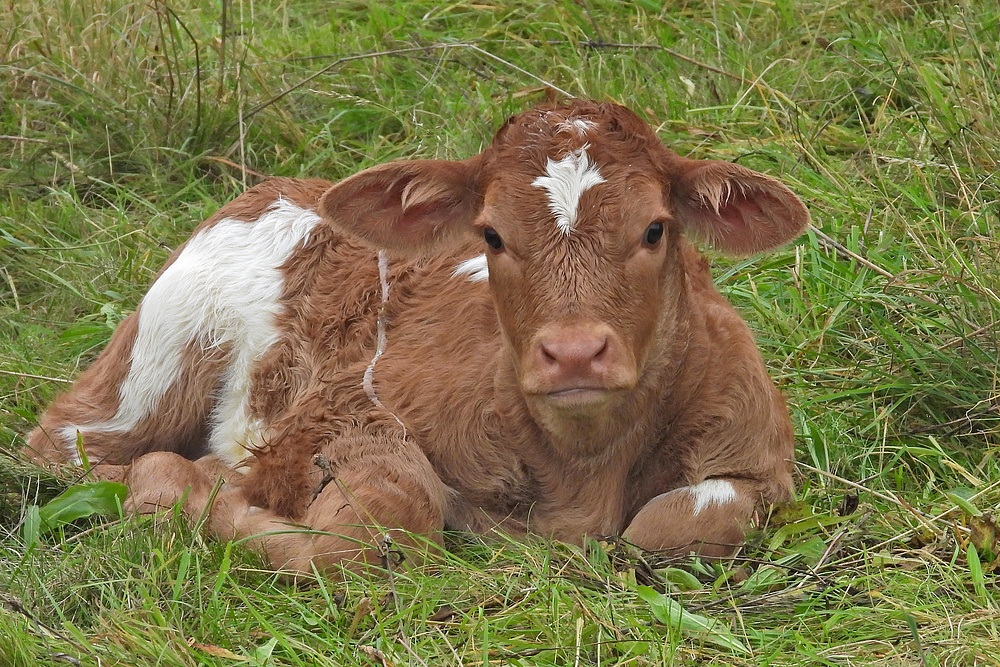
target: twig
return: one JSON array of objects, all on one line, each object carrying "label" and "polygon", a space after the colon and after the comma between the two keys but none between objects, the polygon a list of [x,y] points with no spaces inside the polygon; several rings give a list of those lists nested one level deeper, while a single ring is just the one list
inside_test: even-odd
[{"label": "twig", "polygon": [[928,529],[935,532],[935,528],[931,523],[934,519],[926,516],[901,499],[895,496],[879,492],[852,481],[829,472],[809,465],[800,461],[795,461],[795,464],[810,471],[829,478],[833,480],[859,490],[870,494],[887,502],[897,505],[910,513]]},{"label": "twig", "polygon": [[[809,229],[815,233],[822,247],[828,250],[832,250],[845,259],[851,259],[886,278],[894,282],[900,279],[897,276],[882,268],[844,246],[814,226],[810,224]],[[983,327],[978,328],[966,336],[953,340],[944,345],[941,350],[967,340],[968,335],[975,335],[994,327],[997,323],[992,323]],[[925,303],[935,306],[941,305],[928,295],[918,293],[916,297]],[[959,316],[959,321],[971,329],[974,325]]]},{"label": "twig", "polygon": [[[992,413],[998,412],[998,406],[992,404],[990,407],[975,411],[971,411],[962,417],[957,418],[949,421],[925,426],[912,428],[903,433],[906,435],[915,435],[931,433],[946,437],[953,435],[961,430],[964,425],[970,426],[966,434],[974,432],[972,427],[975,421],[988,416]],[[944,349],[949,346],[945,345],[940,349]],[[972,335],[976,332],[974,332],[968,335]]]},{"label": "twig", "polygon": [[835,548],[851,527],[847,526],[838,531],[836,535],[832,538],[821,556],[813,567],[812,569],[816,571],[820,570]]},{"label": "twig", "polygon": [[603,41],[604,40],[599,23],[595,18],[592,12],[588,2],[584,1],[584,2],[579,3],[583,11],[586,15],[590,23],[594,35],[596,35],[598,40]]},{"label": "twig", "polygon": [[[908,287],[907,283],[900,278],[847,248],[810,223],[809,229],[815,233],[822,248],[832,250],[843,258],[853,260],[884,277],[888,279],[893,283],[904,287]],[[972,336],[994,327],[998,323],[993,323],[977,328],[970,322],[960,315],[954,314],[955,318],[969,329],[974,330],[969,334],[959,337],[943,345],[940,349],[945,349],[965,341]],[[925,303],[940,308],[940,303],[930,296],[922,293],[915,293],[916,298]],[[943,277],[955,280],[959,279],[944,273]]]},{"label": "twig", "polygon": [[435,626],[434,628],[436,632],[440,635],[445,644],[449,649],[455,659],[455,664],[458,665],[462,664],[461,658],[449,639],[448,637],[440,627]]},{"label": "twig", "polygon": [[[695,59],[669,48],[656,44],[632,43],[615,43],[598,40],[590,40],[579,44],[586,48],[599,49],[603,48],[659,50],[673,57],[698,67],[721,75],[749,86],[755,83],[741,76]],[[550,40],[545,44],[553,45],[566,44],[570,42],[563,40]]]},{"label": "twig", "polygon": [[379,545],[379,550],[382,562],[388,574],[390,589],[390,596],[392,597],[399,622],[397,640],[415,660],[425,667],[429,667],[412,648],[406,636],[401,614],[401,604],[397,593],[394,573],[392,569],[394,556],[399,558],[398,563],[403,562],[402,553],[395,545],[390,533],[386,531]]},{"label": "twig", "polygon": [[974,330],[957,337],[941,346],[938,350],[943,350],[967,342],[969,338],[979,335],[999,326],[1000,326],[1000,320],[997,320]]},{"label": "twig", "polygon": [[0,369],[0,374],[24,378],[36,379],[48,381],[64,383],[68,384],[72,383],[72,380],[65,379],[27,373],[11,371]]},{"label": "twig", "polygon": [[421,665],[424,667],[428,667],[427,663],[418,655],[410,645],[408,641],[404,635],[400,634],[397,638],[400,643],[411,656],[413,658]]},{"label": "twig", "polygon": [[[20,600],[11,595],[2,595],[0,598],[0,604],[15,613],[23,617],[32,623],[40,634],[45,637],[58,639],[71,645],[80,650],[85,650],[74,639],[65,635],[43,623],[24,607]],[[68,660],[74,664],[80,664],[79,660],[67,654],[61,653],[58,656]]]},{"label": "twig", "polygon": [[[890,538],[872,547],[874,551],[895,542],[910,536],[915,532],[915,528],[910,528],[901,533]],[[967,499],[970,503],[989,492],[1000,486],[1000,480],[997,480],[985,488],[977,492]],[[962,508],[957,504],[930,518],[930,521],[937,522],[942,520],[950,514]]]},{"label": "twig", "polygon": [[400,603],[396,590],[394,574],[392,569],[394,554],[401,553],[395,550],[393,541],[389,532],[385,532],[379,547],[382,563],[387,571],[390,588],[390,594],[393,600],[398,615],[401,612]]},{"label": "twig", "polygon": [[0,140],[4,140],[20,142],[43,143],[41,144],[51,143],[46,139],[34,138],[22,136],[14,135],[0,135]]},{"label": "twig", "polygon": [[884,269],[878,266],[844,246],[816,227],[810,224],[809,229],[815,233],[820,242],[820,244],[824,249],[833,250],[846,259],[852,259],[873,271],[891,280],[895,280],[895,275]]},{"label": "twig", "polygon": [[480,54],[493,59],[521,73],[568,98],[575,98],[576,96],[543,79],[520,67],[509,62],[473,44],[458,44],[457,47],[466,47]]},{"label": "twig", "polygon": [[248,174],[256,178],[263,180],[269,177],[266,175],[252,169],[227,158],[220,156],[207,156],[205,159],[238,169],[244,176]]},{"label": "twig", "polygon": [[[344,63],[357,60],[390,56],[396,56],[436,50],[465,49],[473,51],[487,58],[491,59],[532,79],[568,98],[576,97],[552,83],[490,52],[473,42],[465,42],[453,44],[436,44],[425,46],[404,48],[340,57],[328,65],[248,111],[243,119],[248,119],[282,98],[320,76],[329,72]],[[579,41],[578,46],[588,49],[640,49],[660,51],[684,62],[729,78],[746,86],[756,86],[758,83],[696,59],[669,48],[656,44],[607,42],[602,39]],[[574,44],[567,40],[543,40],[535,43],[551,45]],[[304,60],[312,60],[330,56],[308,56],[292,59],[297,61]]]},{"label": "twig", "polygon": [[[201,73],[200,50],[200,46],[196,39],[177,13],[164,2],[163,6],[165,10],[177,23],[194,45],[195,67],[195,78],[196,112],[195,125],[192,131],[192,135],[197,135],[200,129],[202,117]],[[223,26],[221,37],[223,48],[223,52],[220,58],[220,70],[224,69],[224,65],[225,27]],[[225,10],[225,1],[223,4],[223,17]],[[223,80],[220,75],[220,82]]]},{"label": "twig", "polygon": [[[456,43],[454,44],[437,44],[372,52],[341,57],[298,82],[290,86],[271,98],[253,107],[244,113],[241,119],[244,123],[261,111],[319,77],[330,72],[346,62],[383,57],[398,56],[438,50],[464,49],[473,51],[496,61],[521,73],[569,98],[576,97],[555,85],[509,62],[471,43]],[[235,124],[229,127],[227,132],[233,129]]]}]

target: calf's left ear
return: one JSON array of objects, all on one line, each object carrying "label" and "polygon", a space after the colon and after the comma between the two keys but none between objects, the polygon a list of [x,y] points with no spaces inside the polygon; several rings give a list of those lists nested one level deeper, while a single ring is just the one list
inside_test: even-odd
[{"label": "calf's left ear", "polygon": [[482,198],[476,185],[477,171],[476,158],[460,162],[433,160],[397,161],[369,168],[334,185],[320,198],[319,213],[346,231],[379,247],[410,254],[418,253],[468,229],[482,207]]},{"label": "calf's left ear", "polygon": [[672,205],[676,217],[688,231],[704,239],[718,250],[735,255],[747,255],[776,248],[794,239],[804,232],[810,220],[809,212],[799,198],[781,182],[742,166],[728,162],[674,158],[667,169]]}]

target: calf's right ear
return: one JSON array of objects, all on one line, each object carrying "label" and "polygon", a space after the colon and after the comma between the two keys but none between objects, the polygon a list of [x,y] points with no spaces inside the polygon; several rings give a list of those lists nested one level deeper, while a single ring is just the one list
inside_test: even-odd
[{"label": "calf's right ear", "polygon": [[432,247],[471,228],[471,224],[483,206],[477,182],[478,157],[464,161],[422,160],[392,162],[367,169],[333,186],[320,199],[319,212],[323,217],[349,233],[379,247],[410,254]]}]

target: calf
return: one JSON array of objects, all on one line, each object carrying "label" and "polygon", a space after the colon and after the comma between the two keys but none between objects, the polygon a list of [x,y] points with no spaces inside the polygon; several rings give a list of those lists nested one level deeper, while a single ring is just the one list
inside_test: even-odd
[{"label": "calf", "polygon": [[207,513],[209,529],[224,538],[250,537],[276,567],[296,571],[373,558],[380,531],[397,527],[438,542],[443,529],[526,531],[577,542],[584,536],[620,535],[643,548],[721,556],[733,552],[767,503],[790,498],[793,434],[784,401],[770,380],[746,324],[714,288],[706,263],[685,236],[696,236],[720,251],[742,255],[774,248],[800,235],[809,220],[805,206],[782,183],[736,164],[682,158],[663,147],[649,126],[622,106],[581,101],[532,109],[508,120],[482,154],[463,161],[415,160],[374,166],[339,183],[274,178],[218,210],[171,256],[134,314],[124,320],[101,355],[45,413],[27,443],[36,459],[80,461],[79,442],[99,475],[126,479],[132,508],[143,510],[183,501],[189,514]]}]

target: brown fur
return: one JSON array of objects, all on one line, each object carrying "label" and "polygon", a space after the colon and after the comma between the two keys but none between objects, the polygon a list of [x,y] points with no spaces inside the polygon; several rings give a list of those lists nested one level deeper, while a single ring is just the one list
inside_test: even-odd
[{"label": "brown fur", "polygon": [[[621,534],[647,548],[729,553],[766,503],[787,499],[791,492],[792,429],[783,400],[770,381],[747,326],[713,286],[707,265],[683,233],[704,237],[721,250],[742,254],[774,248],[799,234],[809,218],[801,202],[778,181],[729,163],[687,160],[668,152],[640,119],[615,104],[577,103],[531,110],[509,120],[483,154],[462,162],[418,161],[382,164],[341,182],[275,180],[252,189],[198,228],[230,216],[253,223],[278,196],[319,211],[325,220],[285,264],[279,339],[257,363],[252,375],[251,412],[265,423],[264,446],[254,451],[245,473],[226,470],[216,458],[186,461],[205,452],[206,417],[228,353],[189,350],[183,381],[134,434],[86,442],[87,451],[112,464],[136,460],[127,476],[136,509],[175,503],[189,487],[185,508],[193,516],[205,511],[215,479],[227,480],[211,510],[210,529],[227,538],[276,533],[254,539],[277,567],[300,571],[348,560],[372,560],[379,527],[403,528],[438,542],[442,528],[529,530],[562,539]],[[46,434],[64,424],[113,416],[135,333],[134,314],[70,392],[56,401],[27,440],[37,457],[65,458]],[[556,230],[545,193],[531,183],[553,161],[584,145],[606,182],[582,194],[576,228],[567,237]],[[708,507],[695,517],[687,487],[709,479],[727,480],[737,492],[737,500]],[[385,411],[373,403],[360,382],[373,357],[379,313],[387,324],[387,348],[374,369],[374,387]],[[451,274],[460,260],[487,251],[490,283],[473,283]],[[377,247],[389,248],[389,298],[382,305]],[[660,243],[643,245],[647,227],[658,220],[666,227]],[[490,250],[481,240],[486,227],[501,235],[503,250]],[[571,132],[564,121],[586,117],[597,128]],[[290,520],[331,535],[287,532]]]}]

